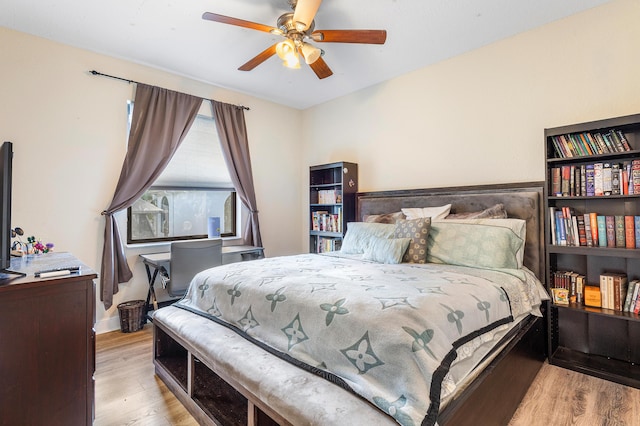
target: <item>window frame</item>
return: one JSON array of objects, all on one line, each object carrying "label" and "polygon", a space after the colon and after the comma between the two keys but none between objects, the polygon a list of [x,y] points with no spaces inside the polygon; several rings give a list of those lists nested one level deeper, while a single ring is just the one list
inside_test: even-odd
[{"label": "window frame", "polygon": [[[231,224],[232,232],[221,233],[220,238],[237,237],[237,232],[238,212],[237,208],[238,204],[237,202],[238,196],[235,187],[210,187],[200,186],[196,187],[190,186],[152,186],[145,191],[154,190],[179,191],[227,191],[231,192],[231,202],[232,216],[234,219]],[[208,239],[208,234],[164,237],[155,238],[132,239],[132,206],[127,207],[127,245],[135,245],[153,243],[168,243],[176,241],[203,239]]]}]

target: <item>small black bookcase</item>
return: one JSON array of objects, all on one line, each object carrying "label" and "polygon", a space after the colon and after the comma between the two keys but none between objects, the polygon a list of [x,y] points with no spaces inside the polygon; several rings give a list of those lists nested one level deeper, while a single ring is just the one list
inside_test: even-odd
[{"label": "small black bookcase", "polygon": [[347,223],[355,221],[355,196],[358,190],[358,164],[347,162],[337,162],[329,164],[310,166],[309,203],[309,249],[311,253],[327,252],[340,250],[343,237],[347,229]]}]

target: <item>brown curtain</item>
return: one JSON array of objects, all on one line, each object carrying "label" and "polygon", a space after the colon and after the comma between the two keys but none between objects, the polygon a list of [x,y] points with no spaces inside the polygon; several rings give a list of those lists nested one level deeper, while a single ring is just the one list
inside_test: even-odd
[{"label": "brown curtain", "polygon": [[156,87],[137,83],[133,113],[127,152],[112,202],[106,210],[102,212],[106,219],[100,282],[101,299],[106,309],[112,306],[113,294],[118,293],[118,284],[129,281],[132,277],[132,273],[127,263],[117,225],[113,214],[129,207],[148,189],[164,169],[193,123],[202,101],[201,98]]},{"label": "brown curtain", "polygon": [[262,242],[259,228],[258,215],[252,172],[248,141],[243,108],[238,106],[219,102],[212,100],[214,118],[222,149],[232,182],[242,202],[250,213],[250,218],[242,234],[244,244],[262,246]]}]

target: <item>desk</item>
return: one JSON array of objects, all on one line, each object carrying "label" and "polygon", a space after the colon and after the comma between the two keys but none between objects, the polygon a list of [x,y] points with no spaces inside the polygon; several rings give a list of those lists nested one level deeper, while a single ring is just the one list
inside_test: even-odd
[{"label": "desk", "polygon": [[[169,264],[171,257],[170,252],[160,252],[162,253],[144,254],[140,255],[146,270],[149,286],[145,307],[145,319],[151,303],[154,310],[158,310],[158,302],[156,296],[154,287],[160,268]],[[222,263],[226,264],[249,260],[259,259],[264,257],[263,247],[240,245],[222,247]]]}]

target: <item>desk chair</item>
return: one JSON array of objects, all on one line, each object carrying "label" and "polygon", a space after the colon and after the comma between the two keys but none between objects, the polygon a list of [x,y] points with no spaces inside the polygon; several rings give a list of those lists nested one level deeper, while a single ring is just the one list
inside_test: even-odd
[{"label": "desk chair", "polygon": [[222,239],[208,239],[210,240],[187,241],[175,242],[171,243],[171,251],[169,279],[165,280],[168,294],[173,297],[180,297],[184,295],[189,286],[191,281],[196,274],[202,271],[222,264],[222,252],[221,254],[222,243]]}]

